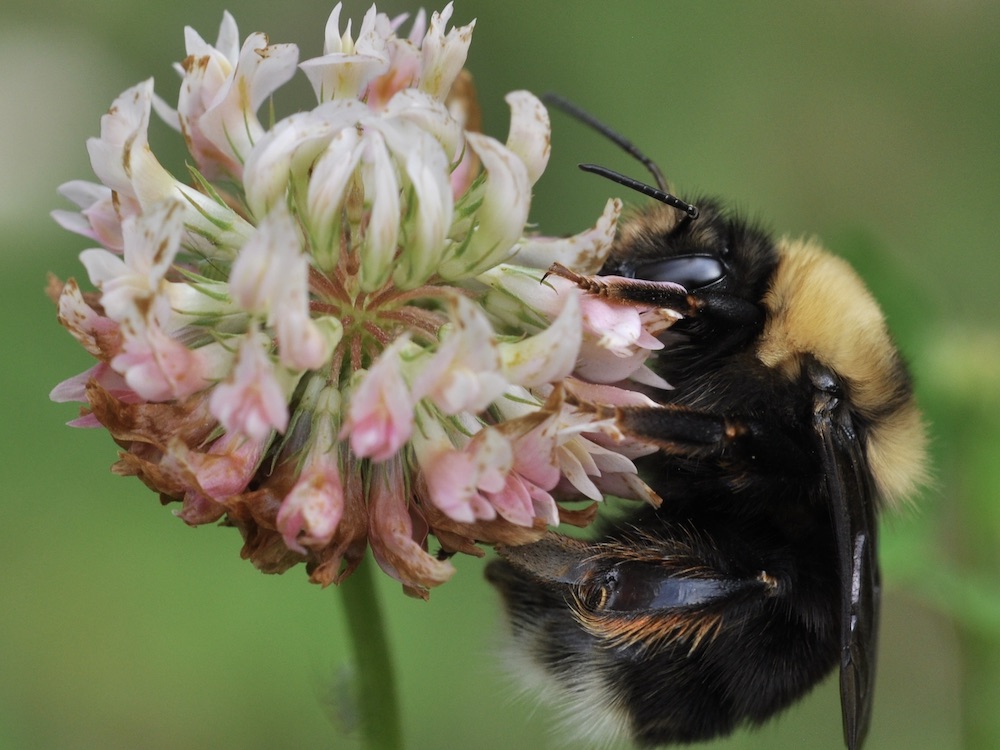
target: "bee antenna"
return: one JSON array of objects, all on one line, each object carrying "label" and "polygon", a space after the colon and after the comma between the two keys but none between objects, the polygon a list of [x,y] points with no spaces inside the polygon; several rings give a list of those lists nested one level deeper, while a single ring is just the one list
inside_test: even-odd
[{"label": "bee antenna", "polygon": [[663,174],[659,167],[630,141],[586,111],[559,95],[550,92],[542,95],[542,102],[560,110],[586,125],[605,137],[642,163],[651,173],[659,189],[664,193],[668,193],[668,186]]},{"label": "bee antenna", "polygon": [[593,173],[641,193],[656,200],[685,212],[690,219],[698,218],[699,212],[697,207],[687,203],[663,190],[654,187],[610,169],[593,164],[579,164],[579,168],[586,172]]}]

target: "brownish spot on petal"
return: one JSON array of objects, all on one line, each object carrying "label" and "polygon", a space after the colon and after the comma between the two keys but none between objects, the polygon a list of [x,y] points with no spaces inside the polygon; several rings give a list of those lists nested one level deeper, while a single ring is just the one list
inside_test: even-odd
[{"label": "brownish spot on petal", "polygon": [[204,443],[218,426],[218,422],[211,414],[208,407],[209,395],[207,390],[178,401],[155,403],[127,403],[115,397],[96,381],[91,379],[86,386],[86,396],[92,412],[118,442],[127,448],[130,442],[149,443],[163,451],[172,439],[176,439],[192,449]]}]

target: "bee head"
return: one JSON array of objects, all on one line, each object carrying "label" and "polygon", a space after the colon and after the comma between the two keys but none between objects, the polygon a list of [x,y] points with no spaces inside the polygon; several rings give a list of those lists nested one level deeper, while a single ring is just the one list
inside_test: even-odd
[{"label": "bee head", "polygon": [[755,303],[761,302],[778,259],[778,255],[768,235],[763,229],[726,209],[716,200],[707,199],[699,202],[699,215],[693,218],[669,206],[655,203],[646,206],[625,222],[601,274],[659,282],[675,282],[690,292],[708,292],[735,295]]}]

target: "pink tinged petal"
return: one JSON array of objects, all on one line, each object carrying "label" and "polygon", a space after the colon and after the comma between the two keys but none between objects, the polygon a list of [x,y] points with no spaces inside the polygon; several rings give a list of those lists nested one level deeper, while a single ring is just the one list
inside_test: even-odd
[{"label": "pink tinged petal", "polygon": [[463,450],[442,450],[420,463],[432,502],[452,519],[464,523],[470,523],[476,520],[491,520],[496,517],[496,510],[482,493],[500,493],[505,488],[508,475],[513,467],[513,450],[509,440],[495,430],[487,428],[479,432]]},{"label": "pink tinged petal", "polygon": [[427,553],[423,545],[426,534],[415,531],[408,504],[408,495],[403,480],[403,470],[395,460],[385,465],[384,469],[375,471],[371,481],[369,500],[369,541],[375,559],[384,572],[402,583],[410,592],[425,599],[429,588],[445,582],[455,573],[454,567],[448,562],[439,560]]},{"label": "pink tinged petal", "polygon": [[557,421],[552,416],[533,429],[514,439],[515,459],[514,469],[534,484],[545,490],[552,489],[558,481],[559,473],[555,460],[557,432]]},{"label": "pink tinged petal", "polygon": [[111,202],[113,193],[110,188],[104,185],[84,180],[71,180],[59,186],[58,191],[59,195],[71,202],[81,209],[85,209],[96,204],[104,202]]},{"label": "pink tinged petal", "polygon": [[468,144],[481,160],[487,176],[483,189],[481,206],[475,215],[476,226],[468,242],[458,245],[441,264],[440,273],[446,279],[453,280],[477,275],[507,259],[513,251],[527,221],[531,195],[531,186],[525,164],[512,152],[493,139],[477,133],[468,132],[466,136]]},{"label": "pink tinged petal", "polygon": [[485,495],[501,517],[512,523],[522,526],[532,527],[535,517],[534,506],[531,495],[522,477],[512,473],[506,479],[504,488],[497,492],[490,492]]},{"label": "pink tinged petal", "polygon": [[[252,440],[235,433],[227,433],[214,442],[205,453],[192,450],[179,441],[172,442],[168,447],[168,453],[165,461],[180,466],[193,474],[200,489],[210,498],[217,501],[222,501],[231,496],[244,492],[255,473],[267,445],[267,440]],[[189,504],[186,497],[185,505]]]},{"label": "pink tinged petal", "polygon": [[50,212],[51,218],[62,228],[66,230],[83,236],[96,241],[100,241],[90,222],[81,212],[77,212],[61,209],[57,209]]},{"label": "pink tinged petal", "polygon": [[554,498],[550,493],[535,485],[529,488],[535,517],[543,520],[548,526],[556,526],[560,523],[559,516],[559,510]]},{"label": "pink tinged petal", "polygon": [[582,341],[580,299],[582,295],[567,289],[562,310],[550,326],[542,332],[515,343],[501,343],[500,348],[503,361],[503,373],[510,382],[529,388],[552,382],[560,381],[572,372],[576,364]]},{"label": "pink tinged petal", "polygon": [[111,367],[123,375],[128,386],[146,400],[155,402],[183,398],[207,387],[210,383],[203,360],[198,350],[190,350],[166,334],[155,324],[136,331],[129,327],[123,330],[125,334],[122,351],[111,360]]},{"label": "pink tinged petal", "polygon": [[197,126],[210,148],[202,149],[201,154],[211,173],[227,173],[238,179],[242,176],[242,167],[255,142],[266,132],[255,115],[261,104],[278,88],[294,76],[298,55],[297,46],[289,44],[268,45],[266,34],[256,33],[250,35],[244,43],[237,63],[232,75],[197,121]]},{"label": "pink tinged petal", "polygon": [[104,362],[99,362],[91,368],[60,383],[52,389],[49,396],[52,401],[57,403],[74,402],[87,403],[86,386],[92,379],[98,383],[115,398],[126,403],[137,403],[141,399],[127,385],[123,377]]},{"label": "pink tinged petal", "polygon": [[472,523],[478,518],[490,520],[496,517],[495,509],[477,492],[476,484],[475,469],[472,457],[462,452],[452,451],[440,454],[429,464],[426,476],[428,493],[432,502],[452,519],[461,523]]},{"label": "pink tinged petal", "polygon": [[603,384],[596,384],[571,378],[564,382],[564,387],[580,401],[612,406],[633,406],[654,407],[659,405],[654,400],[636,390]]},{"label": "pink tinged petal", "polygon": [[399,338],[382,353],[369,370],[360,375],[360,382],[351,394],[348,409],[348,416],[340,437],[349,436],[351,448],[355,456],[382,462],[390,458],[408,441],[414,427],[413,401],[401,371],[401,352],[410,344],[406,338]]},{"label": "pink tinged petal", "polygon": [[595,345],[620,357],[632,356],[636,349],[646,349],[655,350],[662,349],[664,345],[644,331],[638,310],[631,306],[612,304],[591,295],[586,295],[582,304],[582,320],[585,332]]},{"label": "pink tinged petal", "polygon": [[516,263],[546,270],[554,263],[559,263],[583,275],[596,274],[604,264],[609,254],[617,232],[618,221],[622,208],[622,200],[615,198],[608,201],[602,215],[593,227],[573,236],[565,238],[529,237],[522,240],[512,260]]},{"label": "pink tinged petal", "polygon": [[267,313],[267,324],[273,326],[278,338],[278,349],[281,363],[292,370],[316,369],[323,365],[342,336],[342,326],[335,318],[324,317],[322,324],[312,320],[309,305],[309,258],[301,251],[302,243],[295,223],[284,204],[278,203],[263,220],[256,233],[245,245],[233,266],[230,278],[230,286],[234,299],[249,312],[259,315]]},{"label": "pink tinged petal", "polygon": [[373,291],[384,285],[392,271],[399,239],[399,228],[401,213],[400,190],[392,161],[383,136],[375,130],[365,135],[365,155],[362,172],[366,206],[369,210],[369,222],[365,232],[361,255],[360,280],[363,291]]},{"label": "pink tinged petal", "polygon": [[459,297],[452,302],[450,313],[451,323],[443,340],[436,351],[414,379],[412,392],[414,401],[427,396],[444,414],[453,415],[463,411],[478,413],[503,394],[509,382],[501,372],[501,355],[492,326],[483,312],[470,299]]},{"label": "pink tinged petal", "polygon": [[501,423],[497,428],[512,440],[514,451],[514,465],[507,477],[504,489],[497,493],[485,493],[500,515],[513,523],[525,526],[531,525],[536,516],[552,526],[558,524],[558,509],[549,491],[556,487],[561,477],[556,456],[558,425],[554,414],[539,423],[534,415],[523,420]]},{"label": "pink tinged petal", "polygon": [[129,275],[130,270],[121,256],[102,249],[91,249],[83,251],[80,255],[80,260],[86,269],[91,283],[100,288],[106,283]]},{"label": "pink tinged petal", "polygon": [[96,415],[92,413],[87,413],[67,422],[66,425],[70,427],[84,429],[97,429],[105,427],[98,419]]},{"label": "pink tinged petal", "polygon": [[335,453],[310,454],[307,464],[289,493],[282,502],[276,518],[277,528],[289,548],[303,554],[307,553],[306,546],[322,548],[331,542],[344,511],[343,487]]},{"label": "pink tinged petal", "polygon": [[104,185],[80,180],[66,182],[58,189],[61,195],[81,208],[80,212],[57,210],[50,213],[53,219],[63,228],[97,241],[108,249],[120,252],[123,248],[121,223],[122,217],[137,214],[141,210],[136,201],[126,196],[120,195],[115,199],[111,190]]},{"label": "pink tinged petal", "polygon": [[[86,394],[86,385],[93,380],[97,382],[114,397],[123,403],[138,403],[142,400],[125,382],[121,375],[113,370],[105,362],[101,362],[90,369],[59,383],[50,393],[50,399],[56,403],[71,402],[89,403]],[[80,428],[98,428],[103,427],[95,414],[88,413],[67,422],[68,426]]]},{"label": "pink tinged petal", "polygon": [[238,433],[255,440],[263,440],[274,430],[283,433],[287,427],[289,415],[286,396],[276,377],[273,364],[265,350],[271,343],[264,334],[251,332],[240,344],[235,366],[229,379],[214,388],[209,405],[210,411],[222,424],[228,432]]},{"label": "pink tinged petal", "polygon": [[574,374],[583,379],[596,383],[616,383],[633,377],[643,366],[650,353],[647,349],[638,349],[626,356],[620,356],[605,348],[585,339],[581,347],[581,352]]},{"label": "pink tinged petal", "polygon": [[464,66],[475,25],[475,21],[463,27],[452,28],[446,35],[445,28],[453,13],[453,4],[449,2],[440,13],[436,12],[432,14],[429,29],[420,46],[423,58],[419,89],[442,101],[448,94],[456,77]]},{"label": "pink tinged petal", "polygon": [[548,113],[545,107],[539,99],[527,91],[515,91],[508,94],[505,99],[511,109],[511,122],[506,147],[518,156],[526,166],[529,180],[532,185],[536,183],[547,165],[551,149],[551,131]]}]

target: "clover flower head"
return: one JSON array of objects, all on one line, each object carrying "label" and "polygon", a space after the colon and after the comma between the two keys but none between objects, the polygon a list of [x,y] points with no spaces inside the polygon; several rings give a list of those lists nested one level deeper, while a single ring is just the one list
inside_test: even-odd
[{"label": "clover flower head", "polygon": [[[551,133],[545,106],[525,90],[509,94],[510,126],[505,141],[482,133],[471,77],[463,70],[475,23],[453,26],[451,4],[428,18],[421,10],[410,25],[370,8],[354,31],[337,4],[327,22],[322,56],[299,63],[297,47],[251,33],[241,44],[235,18],[225,13],[214,45],[187,28],[176,106],[155,95],[152,79],[137,84],[116,98],[87,147],[98,182],[68,182],[61,191],[79,210],[54,212],[57,222],[100,246],[83,251],[80,258],[96,291],[83,292],[74,280],[49,283],[61,323],[98,363],[54,388],[52,399],[84,403],[75,425],[107,429],[122,449],[114,471],[141,479],[192,525],[222,522],[241,531],[244,555],[266,572],[281,572],[301,562],[321,585],[340,581],[355,568],[368,546],[385,572],[418,597],[452,576],[452,565],[428,553],[431,534],[446,551],[478,552],[478,542],[516,544],[538,539],[548,527],[588,516],[560,505],[564,499],[598,499],[610,492],[654,502],[655,496],[638,478],[632,459],[653,448],[630,441],[585,404],[647,403],[628,383],[667,387],[644,364],[664,323],[650,311],[609,304],[546,270],[555,262],[589,275],[599,270],[614,238],[621,202],[612,200],[591,228],[569,238],[545,238],[526,231],[532,190],[548,161]],[[181,133],[190,153],[190,174],[180,180],[160,164],[146,134],[153,110]],[[257,110],[299,67],[314,87],[316,106],[264,124]]]}]

